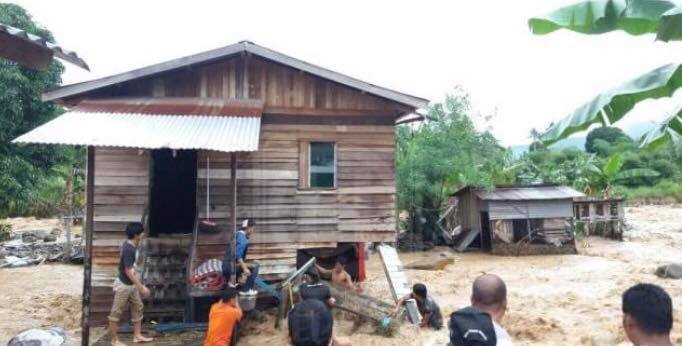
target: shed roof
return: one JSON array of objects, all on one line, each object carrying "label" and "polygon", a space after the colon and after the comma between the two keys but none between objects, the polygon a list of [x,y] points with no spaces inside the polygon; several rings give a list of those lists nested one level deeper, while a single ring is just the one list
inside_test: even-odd
[{"label": "shed roof", "polygon": [[254,108],[249,108],[248,112],[233,112],[226,103],[221,104],[218,100],[189,98],[185,100],[175,98],[170,100],[156,99],[139,99],[137,107],[125,102],[118,103],[114,100],[104,101],[94,104],[99,108],[95,110],[86,110],[93,105],[85,103],[47,123],[15,139],[14,143],[25,143],[83,145],[153,149],[202,149],[229,152],[258,150],[261,119],[260,113],[253,115]]},{"label": "shed roof", "polygon": [[422,109],[428,107],[428,100],[385,88],[344,75],[292,57],[248,41],[241,42],[216,49],[152,65],[122,73],[90,81],[68,85],[55,89],[44,94],[43,99],[47,101],[77,95],[120,83],[169,71],[183,67],[212,61],[241,53],[248,53],[300,70],[325,79],[345,85],[358,90],[418,109]]},{"label": "shed roof", "polygon": [[466,187],[454,193],[454,195],[461,195],[469,190],[482,200],[491,201],[515,201],[546,200],[571,199],[584,196],[585,195],[567,186],[547,185],[531,185],[529,186],[520,186],[498,187],[490,191],[483,189],[471,187]]},{"label": "shed roof", "polygon": [[[18,62],[19,64],[36,69],[45,69],[54,55],[55,56],[66,61],[89,71],[88,64],[74,52],[66,50],[56,44],[49,42],[41,37],[29,33],[24,30],[0,23],[0,46],[2,47],[0,56],[6,57]],[[44,56],[37,57],[32,52],[32,48],[36,48],[40,51],[47,51]]]}]

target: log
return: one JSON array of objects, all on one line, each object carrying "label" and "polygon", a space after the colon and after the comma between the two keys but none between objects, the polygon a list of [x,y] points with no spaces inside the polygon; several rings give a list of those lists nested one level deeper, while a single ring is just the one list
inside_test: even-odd
[{"label": "log", "polygon": [[373,297],[361,294],[349,289],[330,284],[328,284],[332,297],[336,300],[335,307],[339,309],[353,313],[372,320],[379,323],[384,323],[386,318],[390,319],[395,306]]},{"label": "log", "polygon": [[454,257],[444,257],[446,258],[441,258],[435,261],[433,259],[429,259],[413,262],[409,264],[404,267],[405,269],[428,270],[442,270],[449,264],[454,263]]}]

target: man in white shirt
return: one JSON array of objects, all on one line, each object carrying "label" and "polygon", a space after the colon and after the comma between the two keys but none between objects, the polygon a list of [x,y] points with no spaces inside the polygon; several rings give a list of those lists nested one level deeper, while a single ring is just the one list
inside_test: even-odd
[{"label": "man in white shirt", "polygon": [[492,274],[483,274],[474,281],[472,288],[471,305],[487,313],[491,316],[496,336],[498,346],[509,346],[513,345],[511,338],[507,331],[499,324],[505,314],[507,307],[507,291],[505,283],[499,276]]}]

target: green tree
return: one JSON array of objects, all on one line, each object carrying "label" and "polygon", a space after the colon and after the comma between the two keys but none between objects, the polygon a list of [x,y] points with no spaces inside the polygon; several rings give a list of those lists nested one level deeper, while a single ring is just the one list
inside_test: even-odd
[{"label": "green tree", "polygon": [[[59,165],[70,165],[76,155],[72,149],[68,150],[52,146],[20,145],[11,144],[10,141],[20,135],[52,119],[62,111],[53,103],[41,101],[41,95],[45,90],[58,86],[61,82],[63,66],[54,60],[46,71],[37,71],[25,68],[12,61],[0,58],[0,122],[0,192],[0,217],[4,216],[30,213],[33,206],[47,196],[41,190],[46,188],[52,170]],[[20,28],[54,43],[54,39],[50,32],[38,26],[24,9],[14,4],[0,4],[0,22]]]},{"label": "green tree", "polygon": [[396,180],[399,209],[408,212],[408,229],[422,231],[428,240],[437,228],[436,223],[441,210],[452,192],[465,185],[472,185],[490,187],[499,180],[504,180],[510,177],[503,173],[503,169],[511,160],[511,153],[501,147],[490,133],[477,131],[469,115],[470,107],[468,95],[459,89],[455,94],[447,96],[445,102],[436,104],[431,107],[427,120],[421,124],[399,126],[397,133],[396,168]]},{"label": "green tree", "polygon": [[[658,39],[663,41],[682,40],[682,7],[675,2],[664,0],[587,0],[559,8],[544,16],[532,18],[528,22],[533,34],[547,34],[563,28],[585,34],[599,34],[616,30],[623,30],[630,34],[639,35],[649,33],[656,33]],[[655,69],[617,87],[598,95],[558,123],[551,125],[541,138],[547,145],[567,137],[573,133],[585,130],[594,124],[609,126],[623,118],[637,103],[645,100],[671,96],[682,84],[682,64],[668,64]],[[682,107],[680,110],[670,115],[660,126],[646,134],[642,139],[642,144],[651,147],[658,147],[667,142],[679,143],[682,139]]]},{"label": "green tree", "polygon": [[597,153],[595,146],[595,140],[602,140],[609,144],[615,144],[620,141],[625,142],[632,142],[631,138],[626,135],[620,128],[614,127],[597,127],[589,132],[586,137],[585,146],[585,151],[589,153]]}]

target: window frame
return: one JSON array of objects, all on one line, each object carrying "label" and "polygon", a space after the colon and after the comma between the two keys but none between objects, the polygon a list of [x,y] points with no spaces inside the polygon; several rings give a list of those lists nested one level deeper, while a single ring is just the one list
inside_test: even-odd
[{"label": "window frame", "polygon": [[[338,170],[338,146],[336,142],[332,141],[307,141],[307,171],[306,184],[305,188],[309,190],[337,190]],[[330,187],[313,187],[311,183],[312,181],[311,177],[312,173],[311,164],[312,148],[312,144],[331,144],[333,147],[333,185]]]}]

